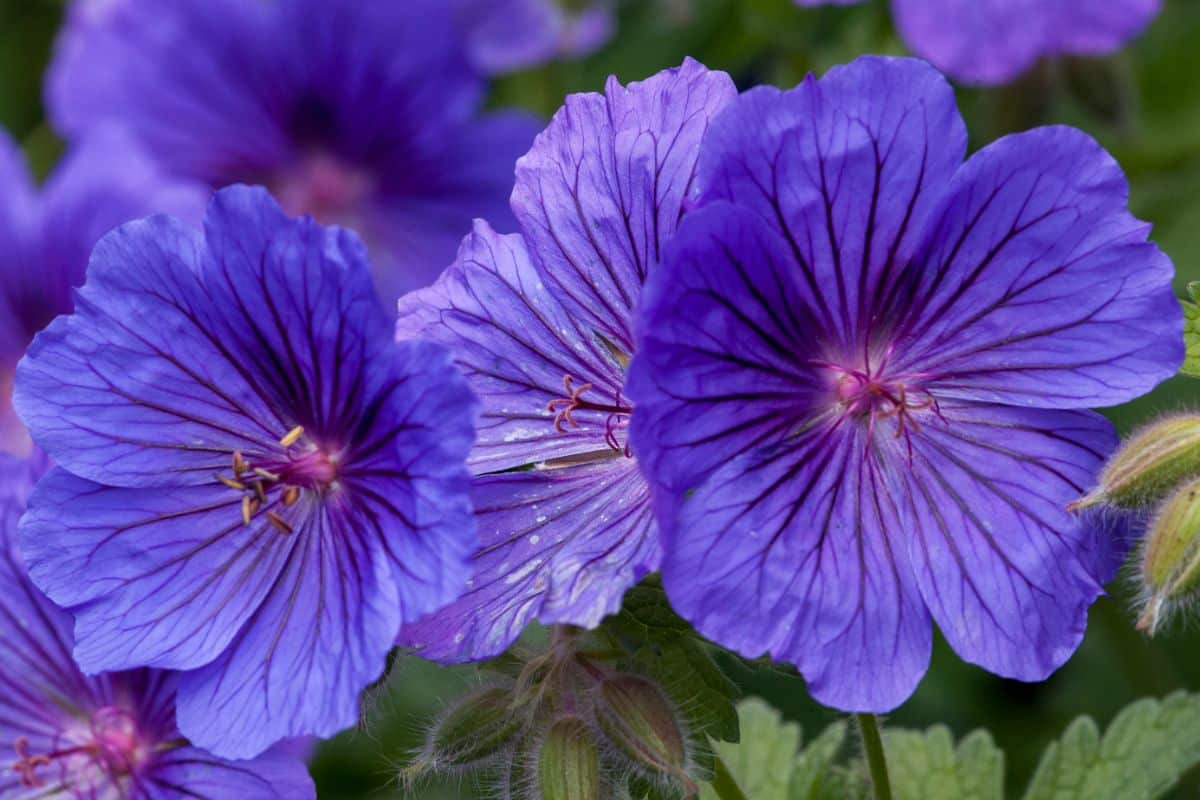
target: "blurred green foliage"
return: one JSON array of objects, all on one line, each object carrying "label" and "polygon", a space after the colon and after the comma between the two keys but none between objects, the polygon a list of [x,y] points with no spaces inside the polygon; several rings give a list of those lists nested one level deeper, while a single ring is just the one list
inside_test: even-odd
[{"label": "blurred green foliage", "polygon": [[[1165,11],[1146,35],[1123,53],[1102,61],[1065,60],[1041,65],[1016,85],[998,89],[961,89],[958,96],[976,148],[1010,132],[1046,123],[1073,124],[1096,136],[1126,168],[1132,187],[1131,203],[1138,216],[1154,223],[1154,237],[1176,263],[1180,295],[1186,282],[1200,279],[1200,8],[1196,0],[1167,0]],[[639,79],[691,56],[732,74],[742,88],[763,82],[786,86],[863,53],[904,53],[883,0],[852,7],[800,10],[789,0],[624,0],[618,37],[604,50],[581,62],[558,64],[497,80],[491,102],[495,105],[519,105],[550,116],[567,92],[600,90],[609,73],[625,81]],[[913,699],[891,716],[887,724],[922,729],[942,722],[957,736],[986,727],[1004,752],[1008,786],[1028,783],[1042,753],[1075,717],[1087,714],[1105,726],[1120,709],[1141,696],[1163,696],[1180,688],[1200,690],[1200,633],[1195,626],[1147,641],[1131,627],[1130,581],[1121,578],[1093,610],[1088,635],[1076,657],[1046,683],[1031,685],[1002,680],[960,661],[939,639],[930,672]],[[419,738],[421,721],[478,677],[471,668],[441,669],[410,658],[399,658],[388,679],[368,693],[363,726],[319,746],[312,765],[323,800],[401,797],[395,774]],[[44,176],[61,150],[42,117],[41,83],[62,5],[54,0],[0,0],[0,124],[26,148],[37,174]],[[724,657],[722,664],[746,693],[760,695],[809,731],[819,731],[839,717],[809,700],[802,681],[787,670],[749,667],[739,659]],[[1200,382],[1178,377],[1144,399],[1109,412],[1123,432],[1167,410],[1200,407]],[[427,787],[420,800],[467,800],[481,795],[467,782]],[[1200,784],[1194,775],[1173,797],[1196,797]]]}]

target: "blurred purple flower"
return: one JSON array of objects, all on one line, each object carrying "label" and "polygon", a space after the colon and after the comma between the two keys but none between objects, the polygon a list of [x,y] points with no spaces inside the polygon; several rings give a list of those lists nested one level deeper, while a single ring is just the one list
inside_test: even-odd
[{"label": "blurred purple flower", "polygon": [[[968,83],[995,84],[1009,82],[1031,67],[1039,58],[1060,55],[1104,55],[1115,51],[1140,34],[1161,11],[1162,0],[891,0],[898,31],[912,50],[952,77]],[[793,0],[801,6],[848,5],[862,0]]]},{"label": "blurred purple flower", "polygon": [[1149,227],[1127,211],[1127,184],[1116,162],[1088,136],[1066,127],[1044,128],[999,140],[963,162],[968,138],[949,86],[933,68],[915,59],[864,58],[789,91],[754,88],[718,117],[705,141],[696,180],[704,193],[647,283],[628,392],[636,405],[632,441],[653,488],[666,550],[662,574],[671,602],[702,633],[750,657],[765,653],[797,665],[819,701],[849,711],[888,711],[910,695],[928,665],[933,619],[961,657],[1007,678],[1043,680],[1069,657],[1083,637],[1088,608],[1121,559],[1117,536],[1064,510],[1088,487],[1116,439],[1110,423],[1084,407],[1125,403],[1174,374],[1183,357],[1171,262],[1147,238]]},{"label": "blurred purple flower", "polygon": [[40,595],[26,577],[14,544],[17,523],[35,481],[45,470],[44,459],[24,460],[0,453],[0,635],[4,642],[0,655],[0,795],[11,800],[65,796],[75,798],[127,798],[131,800],[170,800],[184,796],[201,800],[302,800],[316,795],[303,761],[274,750],[250,762],[224,761],[189,745],[175,726],[175,674],[144,669],[88,677],[82,674],[71,658],[71,618]]},{"label": "blurred purple flower", "polygon": [[359,691],[379,676],[401,625],[454,600],[465,585],[475,538],[464,461],[473,439],[474,401],[444,348],[429,343],[394,344],[391,322],[371,290],[368,263],[357,236],[303,219],[287,219],[263,189],[232,187],[218,192],[206,215],[204,235],[162,215],[125,225],[98,243],[73,315],[58,318],[37,337],[17,369],[15,404],[37,444],[60,465],[40,482],[21,526],[21,545],[35,584],[76,617],[75,658],[86,673],[145,666],[179,670],[178,724],[189,740],[225,758],[250,758],[285,736],[329,735],[357,721]]},{"label": "blurred purple flower", "polygon": [[528,146],[538,126],[523,113],[479,113],[485,83],[469,61],[451,3],[440,0],[365,2],[354,0],[76,0],[48,76],[47,103],[56,129],[73,139],[103,121],[116,119],[131,127],[151,152],[176,172],[219,186],[240,182],[266,184],[290,214],[310,213],[322,222],[353,226],[370,246],[378,290],[390,306],[403,291],[429,284],[453,258],[457,244],[475,216],[485,216],[508,223],[507,199],[515,160]]},{"label": "blurred purple flower", "polygon": [[17,363],[35,334],[58,315],[72,310],[72,290],[83,282],[88,256],[96,240],[117,225],[155,211],[173,213],[198,223],[208,193],[199,185],[166,178],[126,135],[107,127],[98,130],[68,154],[40,191],[35,187],[19,148],[0,130],[0,450],[24,455],[30,451],[29,436],[11,408],[12,377]]},{"label": "blurred purple flower", "polygon": [[612,36],[615,23],[613,0],[486,0],[457,0],[462,24],[467,33],[467,44],[472,59],[478,68],[489,74],[503,73],[531,67],[560,58],[586,56],[603,46]]},{"label": "blurred purple flower", "polygon": [[714,114],[736,96],[730,77],[692,61],[625,88],[611,78],[605,94],[573,94],[520,163],[512,205],[524,234],[500,236],[482,221],[464,242],[457,261],[435,285],[401,301],[399,335],[427,337],[449,346],[482,403],[481,431],[470,461],[477,475],[474,496],[482,540],[470,589],[459,601],[404,631],[401,642],[440,662],[484,659],[504,651],[531,620],[592,626],[619,607],[623,591],[659,564],[661,552],[644,481],[624,439],[631,409],[623,391],[625,367],[633,350],[632,316],[644,279],[656,268],[663,243],[672,235],[691,190],[700,142]]}]

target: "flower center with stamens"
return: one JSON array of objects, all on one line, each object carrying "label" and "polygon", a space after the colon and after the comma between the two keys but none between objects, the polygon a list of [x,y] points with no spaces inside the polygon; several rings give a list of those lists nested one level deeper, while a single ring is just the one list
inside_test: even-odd
[{"label": "flower center with stamens", "polygon": [[562,433],[567,432],[567,427],[580,428],[581,424],[575,419],[574,414],[580,411],[593,411],[606,414],[604,426],[605,430],[604,440],[610,448],[629,457],[633,456],[627,443],[622,443],[618,434],[624,431],[634,407],[625,400],[619,389],[613,393],[611,402],[604,402],[603,397],[591,383],[578,384],[572,375],[566,374],[564,378],[565,396],[553,399],[547,403],[546,409],[554,414],[553,423],[556,430]]},{"label": "flower center with stamens", "polygon": [[295,529],[282,512],[300,500],[302,490],[317,493],[338,488],[340,453],[332,453],[310,442],[302,442],[305,428],[297,426],[282,437],[278,443],[286,450],[283,456],[275,455],[260,459],[248,459],[239,451],[232,453],[231,474],[215,473],[214,479],[241,494],[241,515],[243,524],[249,526],[261,511],[269,524],[281,532],[290,534]]},{"label": "flower center with stamens", "polygon": [[71,787],[75,778],[82,784],[94,779],[95,770],[114,783],[122,777],[131,774],[148,756],[151,751],[150,744],[140,735],[134,717],[127,711],[114,707],[104,707],[94,713],[85,729],[64,739],[73,743],[68,746],[60,746],[43,753],[32,752],[28,737],[19,737],[13,742],[18,758],[11,764],[23,787],[34,788],[45,786],[46,782],[39,770],[58,764],[60,772],[70,773],[66,781]]},{"label": "flower center with stamens", "polygon": [[924,387],[926,376],[917,374],[907,375],[888,375],[884,373],[829,364],[824,366],[833,373],[833,389],[837,407],[843,417],[864,421],[871,435],[881,420],[894,418],[896,422],[895,438],[904,438],[911,451],[911,434],[920,432],[920,412],[928,412],[940,419],[940,412],[936,398]]}]

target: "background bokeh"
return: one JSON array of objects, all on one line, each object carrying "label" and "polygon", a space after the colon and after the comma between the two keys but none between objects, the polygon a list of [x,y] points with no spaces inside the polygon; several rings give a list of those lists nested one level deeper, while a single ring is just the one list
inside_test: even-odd
[{"label": "background bokeh", "polygon": [[[1180,293],[1186,281],[1200,278],[1200,1],[1167,0],[1165,11],[1145,36],[1119,55],[1102,61],[1063,60],[1041,65],[1015,85],[998,89],[959,89],[959,99],[976,149],[1004,134],[1047,123],[1073,124],[1095,135],[1124,165],[1132,185],[1132,206],[1139,217],[1155,223],[1154,237],[1176,263]],[[569,91],[598,91],[610,73],[627,82],[679,63],[686,54],[731,73],[742,88],[765,82],[790,87],[811,70],[819,72],[866,52],[903,53],[884,0],[853,7],[800,10],[789,0],[625,0],[617,36],[608,46],[589,58],[504,77],[494,84],[492,104],[522,106],[549,116]],[[890,725],[920,727],[945,722],[960,736],[977,727],[988,727],[1007,754],[1008,786],[1013,793],[1024,786],[1042,749],[1076,716],[1090,713],[1103,724],[1134,698],[1182,689],[1200,690],[1200,625],[1184,625],[1148,641],[1132,629],[1128,580],[1118,581],[1094,609],[1086,642],[1071,662],[1047,682],[1035,686],[1002,680],[960,662],[941,641],[935,648],[931,671],[915,696],[889,719]],[[471,669],[442,670],[414,659],[399,658],[387,682],[371,691],[365,725],[317,748],[312,765],[322,800],[402,797],[394,777],[407,752],[419,738],[421,721],[476,678]],[[48,172],[62,149],[42,118],[41,81],[62,9],[55,0],[0,0],[0,122],[24,147],[39,176]],[[802,681],[777,670],[752,670],[729,657],[724,664],[747,693],[762,695],[813,734],[835,716],[809,700]],[[1124,432],[1167,411],[1200,407],[1200,382],[1179,378],[1138,402],[1108,412]],[[465,800],[484,796],[467,783],[430,786],[419,794],[420,800]],[[1193,775],[1172,797],[1200,797],[1200,776]]]}]

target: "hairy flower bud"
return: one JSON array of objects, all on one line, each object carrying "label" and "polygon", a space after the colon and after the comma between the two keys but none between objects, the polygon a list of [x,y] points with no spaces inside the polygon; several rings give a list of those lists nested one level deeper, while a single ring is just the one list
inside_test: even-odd
[{"label": "hairy flower bud", "polygon": [[1200,588],[1200,477],[1182,486],[1164,502],[1155,518],[1147,535],[1142,562],[1142,581],[1147,597],[1145,610],[1138,622],[1138,627],[1153,635],[1170,606],[1186,598]]},{"label": "hairy flower bud", "polygon": [[424,750],[417,758],[413,768],[419,770],[440,770],[464,768],[485,762],[507,750],[522,728],[521,716],[512,709],[511,694],[503,688],[487,688],[468,695],[458,701],[429,729]]},{"label": "hairy flower bud", "polygon": [[636,771],[656,780],[673,779],[690,784],[686,777],[689,755],[684,725],[674,705],[659,687],[650,681],[634,675],[622,675],[601,681],[595,706],[597,719],[604,734],[620,754]]},{"label": "hairy flower bud", "polygon": [[600,800],[602,784],[598,743],[587,725],[579,717],[564,717],[552,723],[538,747],[536,765],[538,796],[543,800]]},{"label": "hairy flower bud", "polygon": [[1098,487],[1089,494],[1068,506],[1072,511],[1107,503],[1123,507],[1148,505],[1164,496],[1186,479],[1200,474],[1200,415],[1186,414],[1165,419],[1151,425],[1135,435],[1120,447],[1101,474]]}]

